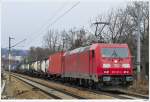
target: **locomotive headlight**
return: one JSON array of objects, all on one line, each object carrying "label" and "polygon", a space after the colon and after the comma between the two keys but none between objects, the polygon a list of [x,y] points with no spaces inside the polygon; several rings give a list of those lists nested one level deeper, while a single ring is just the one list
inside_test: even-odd
[{"label": "locomotive headlight", "polygon": [[122,64],[122,67],[125,68],[130,68],[130,64]]},{"label": "locomotive headlight", "polygon": [[110,64],[103,64],[103,68],[110,68]]}]

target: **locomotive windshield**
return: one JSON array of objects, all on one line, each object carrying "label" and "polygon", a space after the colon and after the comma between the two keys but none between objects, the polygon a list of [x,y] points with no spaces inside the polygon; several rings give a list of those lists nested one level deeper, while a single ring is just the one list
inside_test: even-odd
[{"label": "locomotive windshield", "polygon": [[109,57],[122,58],[128,57],[128,49],[126,48],[102,48],[102,57]]}]

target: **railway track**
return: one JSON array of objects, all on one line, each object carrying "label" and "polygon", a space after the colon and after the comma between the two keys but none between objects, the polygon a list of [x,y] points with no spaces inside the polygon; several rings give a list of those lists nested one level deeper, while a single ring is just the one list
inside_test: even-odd
[{"label": "railway track", "polygon": [[[149,99],[149,96],[147,95],[138,94],[133,92],[129,92],[124,89],[119,89],[115,88],[117,89],[112,90],[113,93],[114,91],[118,93],[123,94],[122,96],[126,96],[127,95],[132,98],[136,97],[134,98],[137,99]],[[111,90],[110,91],[111,93]]]},{"label": "railway track", "polygon": [[[85,90],[94,93],[92,94],[103,95],[113,97],[115,99],[149,99],[149,97],[148,96],[144,96],[132,94],[120,91],[119,90],[107,91],[104,90],[102,91],[99,90],[86,88],[74,85],[67,84],[59,82],[53,81],[55,83],[64,85],[70,87],[78,89],[81,91]],[[81,95],[77,95],[69,92],[65,92],[68,90],[62,89],[64,90],[57,89],[56,90],[60,91],[64,93],[66,93],[72,96],[77,98],[78,99],[90,99],[87,97],[81,97]],[[24,76],[22,75],[16,74],[18,75],[22,77]],[[40,79],[43,80],[45,79]],[[49,80],[44,80],[47,81]],[[54,89],[55,91],[55,88],[53,88]],[[35,82],[37,82],[36,80]]]},{"label": "railway track", "polygon": [[55,99],[83,99],[85,98],[76,95],[70,94],[72,93],[67,93],[62,90],[55,89],[47,86],[40,83],[26,78],[15,74],[11,74],[11,76],[12,76],[30,85],[36,88],[37,88],[43,92],[47,94]]},{"label": "railway track", "polygon": [[92,89],[76,86],[74,86],[67,84],[67,86],[72,87],[79,88],[77,89],[83,90],[87,90],[94,93],[99,94],[101,94],[114,97],[116,99],[149,99],[149,97],[144,95],[137,94],[133,93],[130,93],[126,91],[117,89],[115,90],[102,90]]},{"label": "railway track", "polygon": [[93,92],[100,94],[110,95],[118,99],[148,99],[148,97],[143,97],[139,95],[136,95],[130,94],[117,90],[110,91],[106,90],[101,91],[97,90],[90,90]]}]

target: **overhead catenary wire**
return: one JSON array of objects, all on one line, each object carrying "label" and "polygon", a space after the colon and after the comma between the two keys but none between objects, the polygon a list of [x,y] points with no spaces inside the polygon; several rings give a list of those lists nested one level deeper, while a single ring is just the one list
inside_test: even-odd
[{"label": "overhead catenary wire", "polygon": [[27,39],[24,39],[15,44],[10,47],[14,47],[21,43],[25,41]]},{"label": "overhead catenary wire", "polygon": [[62,17],[69,12],[81,2],[78,2],[69,9],[61,15],[54,21],[50,24],[52,25],[55,24],[60,18],[61,20],[61,16]]},{"label": "overhead catenary wire", "polygon": [[[81,2],[76,2],[78,3],[75,3],[72,7],[67,10],[61,15],[59,16],[51,23],[48,25],[50,26],[54,25],[56,22],[68,13],[80,3]],[[30,43],[33,43],[35,40],[36,42],[38,38],[41,37],[42,33],[41,35],[37,36],[30,42],[29,43],[28,45],[27,43],[28,46],[32,44]]]},{"label": "overhead catenary wire", "polygon": [[[31,38],[34,38],[36,35],[37,37],[37,35],[44,27],[48,25],[48,23],[54,19],[58,14],[60,12],[64,9],[68,2],[67,1],[59,8],[58,8],[52,16],[39,28],[34,32],[29,34],[32,35],[34,37],[30,37],[30,40],[26,39],[29,41],[34,39]],[[28,34],[27,34],[28,37],[30,35]],[[28,45],[28,44],[27,43],[27,45]]]}]

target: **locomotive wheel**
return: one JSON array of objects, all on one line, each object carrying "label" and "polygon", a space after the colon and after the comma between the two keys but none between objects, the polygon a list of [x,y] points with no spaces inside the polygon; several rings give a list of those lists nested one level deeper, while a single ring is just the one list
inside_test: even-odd
[{"label": "locomotive wheel", "polygon": [[88,80],[88,85],[91,90],[92,88],[94,84],[95,83],[91,80]]},{"label": "locomotive wheel", "polygon": [[94,84],[95,88],[95,89],[100,90],[103,88],[103,83],[98,83],[100,82]]},{"label": "locomotive wheel", "polygon": [[82,86],[82,79],[79,79],[79,86]]}]

